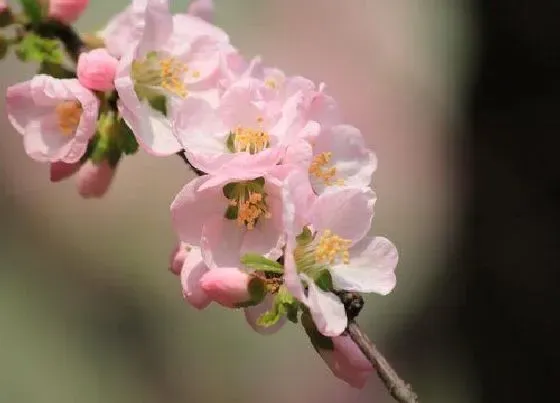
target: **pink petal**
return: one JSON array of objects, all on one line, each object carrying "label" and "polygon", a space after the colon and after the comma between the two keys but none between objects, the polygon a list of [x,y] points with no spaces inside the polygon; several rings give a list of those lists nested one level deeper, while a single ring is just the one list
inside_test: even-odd
[{"label": "pink petal", "polygon": [[398,263],[398,253],[396,248],[392,242],[383,237],[366,237],[356,244],[350,249],[350,262],[348,265],[340,264],[334,265],[331,269],[331,273],[334,287],[338,289],[367,293],[374,292],[382,295],[386,295],[391,292],[396,285],[395,269]]},{"label": "pink petal", "polygon": [[212,0],[193,0],[190,4],[188,10],[189,14],[200,18],[207,21],[211,21],[213,19],[214,9],[214,5]]},{"label": "pink petal", "polygon": [[68,164],[63,162],[58,161],[58,162],[51,163],[50,168],[50,182],[58,182],[63,180],[71,176],[78,171],[81,165],[79,162],[75,163]]},{"label": "pink petal", "polygon": [[348,322],[344,306],[338,297],[330,292],[326,292],[321,289],[310,279],[306,278],[308,287],[307,304],[314,322],[319,332],[326,336],[337,336],[343,333],[347,326]]},{"label": "pink petal", "polygon": [[170,39],[173,32],[173,21],[172,16],[169,10],[169,0],[148,0],[145,12],[145,23],[141,38],[138,44],[137,55],[142,56],[151,51],[158,50],[162,48]]},{"label": "pink petal", "polygon": [[95,163],[90,160],[82,165],[79,170],[77,180],[79,194],[85,198],[99,198],[105,195],[109,188],[113,180],[115,169],[105,160],[99,163]]},{"label": "pink petal", "polygon": [[369,232],[373,215],[373,209],[376,198],[374,192],[368,188],[361,189],[353,188],[336,189],[322,194],[317,199],[311,209],[311,222],[315,230],[319,232],[329,229],[335,234],[345,239],[349,239],[354,243],[360,240]]},{"label": "pink petal", "polygon": [[235,220],[227,220],[223,215],[215,215],[205,220],[203,227],[201,239],[202,253],[207,266],[213,269],[219,267],[237,267],[240,265],[241,249],[247,230],[243,227],[238,226]]},{"label": "pink petal", "polygon": [[199,247],[192,247],[185,260],[180,275],[184,298],[194,307],[198,309],[203,309],[210,304],[211,300],[201,288],[200,281],[203,275],[208,272],[208,267],[204,264]]},{"label": "pink petal", "polygon": [[247,273],[243,272],[237,268],[224,267],[210,270],[201,277],[200,282],[201,287],[208,297],[223,306],[230,308],[235,308],[237,304],[249,301],[251,298],[249,291],[249,285],[250,277]]}]

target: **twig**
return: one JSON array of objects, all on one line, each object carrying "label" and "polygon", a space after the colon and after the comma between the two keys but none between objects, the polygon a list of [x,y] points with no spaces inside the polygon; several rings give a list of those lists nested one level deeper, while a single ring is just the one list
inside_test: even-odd
[{"label": "twig", "polygon": [[351,321],[348,326],[347,330],[352,340],[358,345],[360,349],[375,368],[379,377],[382,381],[394,399],[401,403],[418,403],[418,398],[411,386],[401,379],[396,372],[375,345],[362,330],[356,322]]}]

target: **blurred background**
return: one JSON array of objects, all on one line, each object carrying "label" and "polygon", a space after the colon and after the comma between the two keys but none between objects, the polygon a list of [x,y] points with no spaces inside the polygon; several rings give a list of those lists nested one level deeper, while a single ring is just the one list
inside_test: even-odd
[{"label": "blurred background", "polygon": [[[406,381],[411,382],[423,402],[478,402],[555,401],[553,363],[559,358],[550,310],[555,300],[558,275],[558,171],[552,139],[558,130],[560,44],[560,3],[556,0],[525,2],[469,0],[216,0],[216,22],[230,34],[233,43],[248,57],[260,54],[269,64],[326,84],[340,103],[347,123],[360,127],[380,160],[374,183],[379,198],[372,233],[385,235],[395,242],[400,252],[397,289],[387,297],[368,296],[359,320]],[[247,326],[242,315],[214,306],[200,313],[182,301],[179,281],[166,270],[175,238],[170,225],[169,203],[192,175],[179,158],[153,159],[141,153],[122,162],[111,191],[103,200],[80,200],[72,180],[50,185],[47,166],[32,162],[24,153],[20,136],[9,126],[2,101],[0,104],[0,403],[206,402],[392,402],[375,375],[363,391],[354,390],[332,376],[299,327],[287,326],[274,336],[259,336]],[[87,33],[101,28],[111,15],[125,7],[127,0],[93,1],[77,27]],[[11,57],[1,63],[0,89],[31,77],[35,70]],[[188,1],[172,1],[175,11],[186,10]]]}]

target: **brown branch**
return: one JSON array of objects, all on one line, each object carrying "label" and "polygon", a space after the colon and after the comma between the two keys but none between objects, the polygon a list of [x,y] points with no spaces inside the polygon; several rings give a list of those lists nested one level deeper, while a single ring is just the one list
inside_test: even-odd
[{"label": "brown branch", "polygon": [[401,403],[418,403],[418,398],[411,386],[401,379],[396,372],[375,345],[362,330],[356,322],[351,321],[348,326],[347,330],[352,340],[358,345],[360,349],[375,368],[379,377],[394,399]]}]

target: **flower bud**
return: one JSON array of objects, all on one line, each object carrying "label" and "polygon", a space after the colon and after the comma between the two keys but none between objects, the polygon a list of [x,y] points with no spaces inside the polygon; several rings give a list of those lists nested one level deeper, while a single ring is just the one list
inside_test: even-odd
[{"label": "flower bud", "polygon": [[373,366],[367,359],[353,340],[348,335],[332,337],[333,350],[323,349],[317,349],[320,355],[336,377],[344,381],[354,388],[363,388],[369,376],[374,370]]},{"label": "flower bud", "polygon": [[69,24],[73,22],[79,18],[86,8],[88,6],[89,0],[49,0],[48,9],[48,16],[55,19],[59,20],[61,22]]},{"label": "flower bud", "polygon": [[63,180],[71,176],[78,171],[81,165],[80,162],[72,163],[66,163],[59,161],[50,164],[50,182],[58,182]]},{"label": "flower bud", "polygon": [[169,268],[172,273],[176,275],[180,275],[184,263],[188,255],[190,248],[188,245],[182,242],[178,242],[175,247],[171,254],[170,259]]},{"label": "flower bud", "polygon": [[240,304],[244,303],[251,300],[251,295],[249,289],[249,283],[251,278],[247,273],[243,272],[236,268],[217,268],[209,271],[200,278],[200,285],[203,291],[214,301],[226,307],[233,308]]},{"label": "flower bud", "polygon": [[214,5],[212,0],[193,0],[190,4],[188,10],[188,14],[198,17],[206,21],[212,21],[213,17],[214,9]]},{"label": "flower bud", "polygon": [[91,161],[88,161],[82,165],[78,172],[78,191],[81,196],[85,198],[98,198],[103,196],[107,191],[112,181],[114,175],[115,169],[110,165],[108,161],[105,160],[99,163],[95,163]]},{"label": "flower bud", "polygon": [[92,90],[103,91],[109,91],[114,89],[114,82],[118,61],[108,53],[106,49],[96,49],[80,55],[77,68],[77,75],[80,82],[83,86]]}]

